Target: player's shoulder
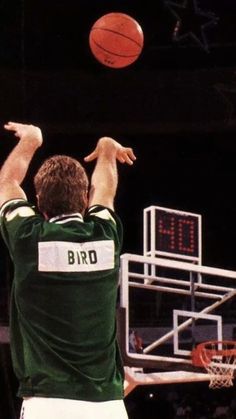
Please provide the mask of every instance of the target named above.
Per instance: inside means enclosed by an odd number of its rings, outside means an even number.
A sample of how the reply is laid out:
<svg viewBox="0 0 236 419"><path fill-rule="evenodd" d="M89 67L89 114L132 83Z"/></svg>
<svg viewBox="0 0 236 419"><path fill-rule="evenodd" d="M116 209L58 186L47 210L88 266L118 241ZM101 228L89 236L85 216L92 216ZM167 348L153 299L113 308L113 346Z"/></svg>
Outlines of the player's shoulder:
<svg viewBox="0 0 236 419"><path fill-rule="evenodd" d="M29 217L35 215L35 213L34 206L27 201L27 200L20 198L18 199L12 199L8 201L7 201L1 206L0 211L0 218L5 218L7 222L13 220L16 216L23 217Z"/></svg>
<svg viewBox="0 0 236 419"><path fill-rule="evenodd" d="M100 219L100 220L109 221L110 221L116 224L118 220L118 217L115 212L111 209L107 207L100 205L94 205L90 207L89 207L86 212L85 215L85 219L89 217L96 217Z"/></svg>

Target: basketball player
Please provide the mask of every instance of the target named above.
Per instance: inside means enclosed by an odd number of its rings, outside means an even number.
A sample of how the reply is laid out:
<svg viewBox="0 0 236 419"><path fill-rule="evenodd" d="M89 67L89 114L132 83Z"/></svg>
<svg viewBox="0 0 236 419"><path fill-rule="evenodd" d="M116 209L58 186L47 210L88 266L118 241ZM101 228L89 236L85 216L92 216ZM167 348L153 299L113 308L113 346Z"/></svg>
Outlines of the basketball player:
<svg viewBox="0 0 236 419"><path fill-rule="evenodd" d="M85 162L96 161L90 184L83 166L76 160L70 157L57 155L46 160L39 169L34 179L39 213L27 199L21 186L35 152L43 143L41 131L37 126L9 122L4 129L13 132L19 140L0 170L1 232L14 264L14 277L12 289L10 326L12 359L15 373L19 381L18 395L22 398L21 419L125 419L127 415L123 401L123 368L116 339L115 313L118 282L119 259L122 243L122 226L113 206L118 181L117 161L131 165L136 158L131 148L125 148L111 138L105 136L99 140L94 151L85 158Z"/></svg>

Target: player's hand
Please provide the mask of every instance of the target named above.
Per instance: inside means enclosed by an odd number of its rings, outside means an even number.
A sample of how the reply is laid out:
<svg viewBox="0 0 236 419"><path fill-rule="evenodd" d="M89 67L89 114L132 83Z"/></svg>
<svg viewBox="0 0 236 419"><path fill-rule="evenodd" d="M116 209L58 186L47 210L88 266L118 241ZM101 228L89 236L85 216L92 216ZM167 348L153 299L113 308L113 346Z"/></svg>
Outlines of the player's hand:
<svg viewBox="0 0 236 419"><path fill-rule="evenodd" d="M43 141L42 133L40 128L33 125L24 124L15 122L8 122L8 123L4 125L4 128L9 131L13 131L15 136L19 138L19 140L29 141L31 145L34 145L35 147L39 147L42 145Z"/></svg>
<svg viewBox="0 0 236 419"><path fill-rule="evenodd" d="M100 154L100 153L104 152L108 155L115 156L118 161L122 163L126 163L130 165L132 165L136 158L132 148L128 147L124 147L116 141L109 137L102 137L98 142L96 147L94 151L84 158L85 161L88 162L92 161L96 159L97 159Z"/></svg>
<svg viewBox="0 0 236 419"><path fill-rule="evenodd" d="M126 163L130 165L133 165L133 163L136 159L136 156L135 156L132 148L128 147L125 147L121 146L117 148L117 150L116 157L118 161L122 163Z"/></svg>

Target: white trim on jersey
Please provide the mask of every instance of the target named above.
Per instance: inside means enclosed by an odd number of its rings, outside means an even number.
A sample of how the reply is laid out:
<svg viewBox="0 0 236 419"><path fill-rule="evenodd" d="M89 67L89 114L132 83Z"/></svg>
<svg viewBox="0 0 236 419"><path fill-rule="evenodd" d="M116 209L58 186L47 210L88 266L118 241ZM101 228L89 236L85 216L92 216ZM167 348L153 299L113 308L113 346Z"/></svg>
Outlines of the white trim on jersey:
<svg viewBox="0 0 236 419"><path fill-rule="evenodd" d="M10 205L15 204L19 202L25 202L25 203L29 202L24 199L20 198L15 198L17 199L12 199L7 201L4 203L3 204L0 209L0 216L3 216L3 214L5 210L6 207Z"/></svg>
<svg viewBox="0 0 236 419"><path fill-rule="evenodd" d="M97 212L93 212L93 209L97 208L97 205L93 205L93 206L89 208L88 213L89 215L93 215L95 217L102 218L100 219L106 220L110 220L114 222L116 225L116 222L114 218L112 216L110 212L107 208L102 208L98 211Z"/></svg>
<svg viewBox="0 0 236 419"><path fill-rule="evenodd" d="M34 216L35 214L35 212L31 207L27 206L21 206L11 211L6 213L6 219L8 222L13 220L16 216L23 217L27 217Z"/></svg>
<svg viewBox="0 0 236 419"><path fill-rule="evenodd" d="M56 241L38 242L38 270L41 272L86 272L107 270L114 268L115 260L115 255L114 242L111 240L103 240L99 241L95 241L79 243L60 241Z"/></svg>
<svg viewBox="0 0 236 419"><path fill-rule="evenodd" d="M105 220L110 220L114 222L115 223L116 223L114 218L112 216L110 212L106 209L103 209L98 212L94 212L94 213L91 211L89 211L89 215L92 215Z"/></svg>
<svg viewBox="0 0 236 419"><path fill-rule="evenodd" d="M49 219L49 223L53 223L62 224L72 220L83 221L83 218L81 214L79 213L71 213L69 214L62 214L58 216L53 217Z"/></svg>

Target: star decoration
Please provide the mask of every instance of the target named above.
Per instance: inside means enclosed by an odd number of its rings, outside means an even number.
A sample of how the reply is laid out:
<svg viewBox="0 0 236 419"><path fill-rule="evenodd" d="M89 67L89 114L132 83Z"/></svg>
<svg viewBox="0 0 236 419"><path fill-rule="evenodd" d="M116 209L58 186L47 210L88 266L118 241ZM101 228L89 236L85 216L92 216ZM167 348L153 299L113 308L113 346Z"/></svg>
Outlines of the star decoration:
<svg viewBox="0 0 236 419"><path fill-rule="evenodd" d="M227 115L225 119L225 120L227 124L231 124L236 118L236 81L234 81L230 83L221 83L217 84L214 86L217 92L220 94L224 101L227 107Z"/></svg>
<svg viewBox="0 0 236 419"><path fill-rule="evenodd" d="M188 39L190 39L207 52L209 52L209 48L205 32L210 26L217 24L219 19L213 13L204 11L198 8L197 0L184 0L182 4L167 0L165 4L168 8L172 14L177 20L172 36L173 41L178 42Z"/></svg>

